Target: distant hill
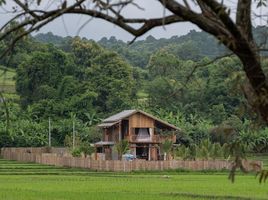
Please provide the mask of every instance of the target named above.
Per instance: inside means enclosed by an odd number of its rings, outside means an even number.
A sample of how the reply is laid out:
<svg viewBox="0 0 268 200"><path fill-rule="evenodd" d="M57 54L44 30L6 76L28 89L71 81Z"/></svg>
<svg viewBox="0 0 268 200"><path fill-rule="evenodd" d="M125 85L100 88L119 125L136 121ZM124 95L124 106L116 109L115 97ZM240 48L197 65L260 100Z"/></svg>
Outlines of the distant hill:
<svg viewBox="0 0 268 200"><path fill-rule="evenodd" d="M137 41L130 45L128 43L121 40L117 40L114 36L110 37L109 39L105 37L101 39L98 43L102 46L108 49L115 51L128 61L131 64L138 67L145 68L149 61L150 56L161 48L165 49L171 53L184 60L192 60L196 61L201 59L205 57L212 58L225 54L227 52L226 48L222 45L212 36L203 31L199 31L191 30L188 34L181 36L174 36L168 39L164 38L156 39L152 36L148 36L145 40ZM70 37L63 37L54 35L50 32L45 34L42 33L35 36L38 41L48 43L52 43L63 48L65 43L72 38ZM268 32L268 27L258 27L254 29L254 35L258 43L265 41L266 36L263 35Z"/></svg>
<svg viewBox="0 0 268 200"><path fill-rule="evenodd" d="M51 43L57 46L58 45L60 45L64 43L64 41L72 39L72 37L64 37L56 35L55 35L51 32L49 32L45 34L42 33L38 34L35 36L34 37L37 41L45 43Z"/></svg>
<svg viewBox="0 0 268 200"><path fill-rule="evenodd" d="M164 38L156 39L152 36L148 36L145 40L135 42L131 45L115 39L115 37L111 37L110 39L102 38L99 42L101 45L109 49L116 51L129 61L132 64L144 68L147 64L149 60L150 55L162 48L166 49L166 50L182 59L187 60L199 60L204 57L208 57L212 58L222 54L226 52L225 48L216 41L213 37L208 34L204 32L198 32L192 29L187 35L181 36L174 36L168 39Z"/></svg>

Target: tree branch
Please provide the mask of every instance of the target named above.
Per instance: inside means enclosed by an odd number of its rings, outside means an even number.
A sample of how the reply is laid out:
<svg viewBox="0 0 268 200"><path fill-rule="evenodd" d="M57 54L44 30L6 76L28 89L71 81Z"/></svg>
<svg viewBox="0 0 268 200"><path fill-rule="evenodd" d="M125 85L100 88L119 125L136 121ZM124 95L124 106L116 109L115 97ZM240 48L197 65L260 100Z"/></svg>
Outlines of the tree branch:
<svg viewBox="0 0 268 200"><path fill-rule="evenodd" d="M237 6L236 23L237 25L240 29L246 36L249 42L253 41L252 27L251 18L251 6L252 2L249 0L238 0Z"/></svg>
<svg viewBox="0 0 268 200"><path fill-rule="evenodd" d="M39 29L43 26L64 14L81 14L91 16L97 18L103 19L112 23L122 28L137 37L142 35L151 29L155 27L163 25L163 20L167 24L184 21L181 17L175 15L171 15L166 17L160 18L147 19L143 18L125 18L115 11L111 6L106 8L110 10L112 9L113 13L117 15L113 16L96 10L81 8L80 5L86 0L81 0L66 8L62 8L46 12L41 15L33 14L33 11L30 11L28 7L23 5L19 4L25 12L22 14L18 14L14 19L27 14L31 12L32 19L27 18L22 22L15 26L7 30L0 36L0 41L7 37L10 33L15 32L21 28L25 28L30 25L30 28L26 29L25 33L21 34L13 39L9 48L3 52L0 56L1 59L4 56L13 48L17 41L26 35L31 33ZM134 24L136 23L142 24L142 26L138 28L134 28L128 24ZM18 0L15 1L18 2Z"/></svg>
<svg viewBox="0 0 268 200"><path fill-rule="evenodd" d="M159 0L160 3L168 9L168 10L187 21L191 22L199 27L203 30L213 35L218 38L220 38L223 42L228 40L231 36L228 30L224 27L215 19L213 19L213 20L209 18L204 16L203 14L199 14L193 11L182 5L174 0Z"/></svg>
<svg viewBox="0 0 268 200"><path fill-rule="evenodd" d="M216 2L218 1L212 0L202 0L206 5L210 7L213 12L215 12L215 13L225 26L228 31L234 36L232 37L239 38L243 37L241 33L238 29L236 25L231 18L230 19L229 13L226 12L226 8L223 4Z"/></svg>
<svg viewBox="0 0 268 200"><path fill-rule="evenodd" d="M165 25L166 25L177 22L181 22L186 21L182 19L182 18L175 15L171 15L163 18L145 19L139 18L116 18L98 11L92 10L86 9L88 10L82 9L84 10L78 9L73 9L69 11L66 13L79 14L83 14L95 17L96 18L104 19L105 20L117 25L132 34L137 37L142 35L151 29L155 27L163 25L163 20L165 21ZM131 23L142 23L143 25L139 28L136 29L129 25L127 25Z"/></svg>

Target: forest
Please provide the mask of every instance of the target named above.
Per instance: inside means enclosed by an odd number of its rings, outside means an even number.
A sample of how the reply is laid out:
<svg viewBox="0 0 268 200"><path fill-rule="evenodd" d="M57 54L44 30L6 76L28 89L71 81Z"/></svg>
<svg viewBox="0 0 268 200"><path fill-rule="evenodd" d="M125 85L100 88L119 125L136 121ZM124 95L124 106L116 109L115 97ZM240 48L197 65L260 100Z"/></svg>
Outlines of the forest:
<svg viewBox="0 0 268 200"><path fill-rule="evenodd" d="M101 134L96 126L105 117L125 109L140 109L150 113L179 127L182 131L177 136L177 142L191 149L192 144L199 145L208 141L223 144L231 141L242 142L253 152L262 153L268 151L268 129L264 126L252 107L245 97L243 91L247 82L241 63L237 57L233 56L211 36L206 33L193 30L186 35L159 39L149 36L144 40L137 41L130 45L126 42L118 40L114 37L104 38L97 42L79 37L63 37L54 35L50 33L27 36L16 45L11 54L0 60L1 70L0 85L2 89L0 100L0 146L46 146L48 142L48 119L52 122L52 146L63 146L72 132L72 126L75 122L76 132L80 139L92 143L100 140ZM265 34L267 27L258 27L253 30L257 43L263 43L266 39ZM7 38L0 43L0 48L5 48L11 38ZM262 60L264 69L267 73L267 60L264 53Z"/></svg>

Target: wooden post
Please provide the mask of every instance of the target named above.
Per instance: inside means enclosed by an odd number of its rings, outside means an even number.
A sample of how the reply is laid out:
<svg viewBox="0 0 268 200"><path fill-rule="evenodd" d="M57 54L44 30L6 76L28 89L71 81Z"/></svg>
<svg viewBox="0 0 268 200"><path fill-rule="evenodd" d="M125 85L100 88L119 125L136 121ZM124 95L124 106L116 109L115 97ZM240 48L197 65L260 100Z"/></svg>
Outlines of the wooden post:
<svg viewBox="0 0 268 200"><path fill-rule="evenodd" d="M122 139L122 122L120 120L119 125L119 141L123 140Z"/></svg>
<svg viewBox="0 0 268 200"><path fill-rule="evenodd" d="M150 162L151 158L151 144L149 144L148 151L149 156L148 154L148 159Z"/></svg>
<svg viewBox="0 0 268 200"><path fill-rule="evenodd" d="M97 147L95 145L95 160L97 160Z"/></svg>
<svg viewBox="0 0 268 200"><path fill-rule="evenodd" d="M132 128L130 122L130 118L129 120L128 130L129 134L128 132L129 138L129 142L132 142Z"/></svg>
<svg viewBox="0 0 268 200"><path fill-rule="evenodd" d="M109 138L107 134L107 128L104 128L103 137L103 141L109 141ZM107 139L106 140L106 138L107 138Z"/></svg>

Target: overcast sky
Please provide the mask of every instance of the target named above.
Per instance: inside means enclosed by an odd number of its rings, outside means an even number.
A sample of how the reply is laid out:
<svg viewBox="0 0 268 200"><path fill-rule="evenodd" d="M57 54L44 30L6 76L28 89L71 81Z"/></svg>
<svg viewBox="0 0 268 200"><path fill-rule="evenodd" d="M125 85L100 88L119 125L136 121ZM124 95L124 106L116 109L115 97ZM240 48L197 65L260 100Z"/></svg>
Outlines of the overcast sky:
<svg viewBox="0 0 268 200"><path fill-rule="evenodd" d="M85 37L90 39L99 40L103 37L108 37L114 36L118 39L129 41L133 39L132 35L120 28L112 24L100 19L94 19L88 23L79 33L80 37ZM84 24L89 18L88 16L70 15L66 15L58 19L52 23L40 30L40 32L47 32L51 31L55 34L63 36L73 36L78 34L78 31L82 24ZM144 10L139 9L133 6L129 6L122 11L125 16L134 17L160 17L164 15L162 5L154 0L136 0L136 3L141 6ZM163 38L161 37L169 38L175 35L183 35L187 33L194 28L197 29L196 26L189 23L179 23L163 27L160 27L153 29L138 39L145 39L148 35L152 35L156 38Z"/></svg>
<svg viewBox="0 0 268 200"><path fill-rule="evenodd" d="M84 27L79 34L79 36L88 38L89 39L99 40L103 37L107 37L114 36L118 39L124 40L125 41L129 41L133 39L132 35L120 28L112 24L99 19L93 20ZM81 17L77 16L65 16L64 19L59 19L43 28L39 31L45 33L50 31L57 35L66 36L70 35L71 36L77 35L78 30L82 23ZM181 24L176 24L165 26L165 30L163 27L159 27L152 30L140 38L141 39L145 38L149 35L151 35L158 39L163 37L168 38L175 35L183 35L187 33L193 29L197 29L196 26L189 23L179 23ZM62 20L66 21L65 22L66 26L63 25Z"/></svg>
<svg viewBox="0 0 268 200"><path fill-rule="evenodd" d="M88 38L89 39L99 40L103 37L107 37L114 36L118 39L126 41L132 40L133 36L120 28L112 24L99 19L93 19L79 32L79 36ZM79 29L89 18L88 16L74 15L65 15L42 28L39 32L44 33L51 32L57 35L64 36L74 36L78 34ZM144 11L132 6L129 7L124 10L125 15L131 17L138 17L140 16L148 18L151 17L159 17L163 16L163 8L157 1L153 0L135 0L139 5L145 9ZM177 24L168 25L164 27L159 27L154 29L138 39L143 39L150 35L154 36L156 38L169 38L172 36L176 35L178 36L186 34L192 29L199 30L196 26L190 23L175 23ZM0 16L0 24L10 17L10 15L3 12ZM230 7L234 7L236 1L225 1ZM52 1L46 0L48 1L42 1L47 3ZM169 13L165 13L166 15ZM260 22L256 22L257 24Z"/></svg>

